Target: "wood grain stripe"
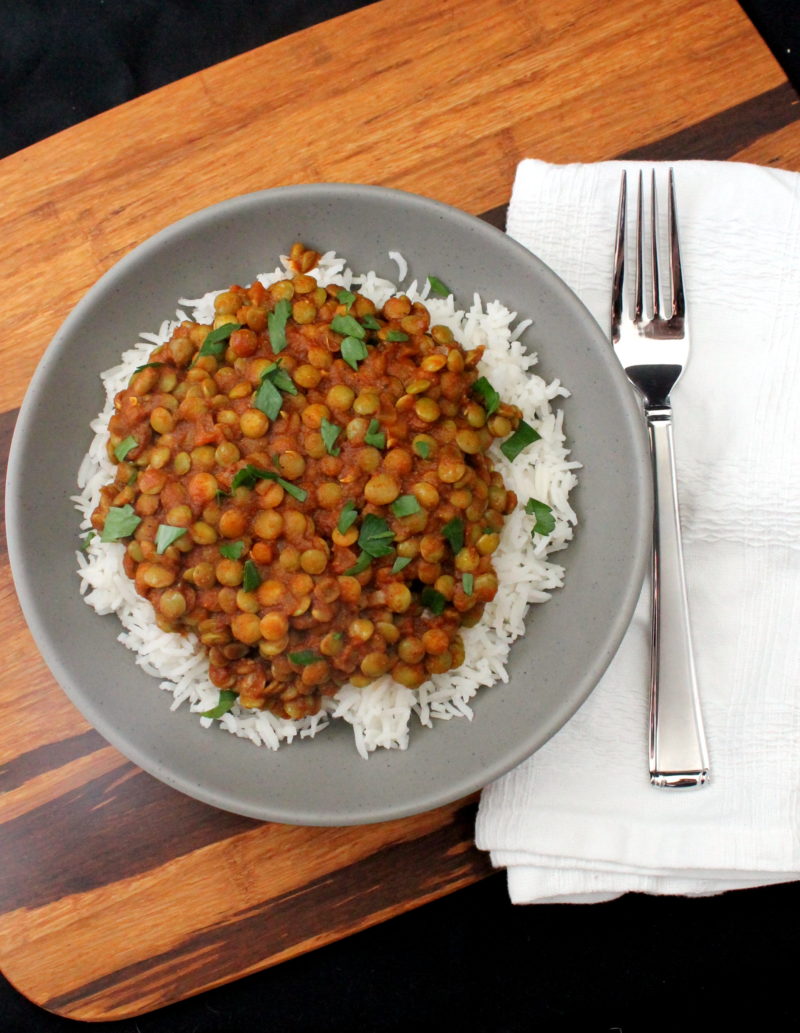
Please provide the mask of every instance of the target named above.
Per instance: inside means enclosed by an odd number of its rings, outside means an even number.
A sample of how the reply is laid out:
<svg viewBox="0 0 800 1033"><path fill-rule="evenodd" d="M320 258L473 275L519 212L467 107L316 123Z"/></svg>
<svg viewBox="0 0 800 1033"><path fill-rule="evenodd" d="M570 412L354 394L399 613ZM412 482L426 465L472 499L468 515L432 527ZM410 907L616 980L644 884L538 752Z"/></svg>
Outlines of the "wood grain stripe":
<svg viewBox="0 0 800 1033"><path fill-rule="evenodd" d="M143 872L215 842L259 826L259 822L214 809L170 788L128 762L113 771L106 772L69 792L5 823L2 827L5 862L0 868L0 913L25 907L33 909L73 894L87 891ZM170 835L162 834L164 815L169 814ZM70 857L70 865L63 865L64 856ZM109 842L109 830L113 830L114 842Z"/></svg>
<svg viewBox="0 0 800 1033"><path fill-rule="evenodd" d="M102 749L108 745L105 739L93 728L80 734L61 740L39 746L13 757L0 766L0 792L7 793L19 788L25 783L45 773L62 767L81 757Z"/></svg>
<svg viewBox="0 0 800 1033"><path fill-rule="evenodd" d="M413 840L394 843L338 870L333 876L327 874L300 887L231 915L229 920L201 929L171 950L156 957L115 970L94 981L47 1000L43 1007L69 1016L71 1005L80 1001L83 1016L88 1008L101 1008L103 1015L121 1017L146 1003L156 984L167 983L181 996L189 995L198 984L213 985L224 980L227 971L244 972L262 967L262 958L270 958L273 964L299 953L312 940L315 947L376 923L387 912L398 913L397 901L406 901L406 908L434 898L493 872L486 856L454 844L467 844L473 836L476 802L455 811L449 824ZM320 938L320 913L328 914L327 932ZM424 869L420 870L420 857L425 859Z"/></svg>

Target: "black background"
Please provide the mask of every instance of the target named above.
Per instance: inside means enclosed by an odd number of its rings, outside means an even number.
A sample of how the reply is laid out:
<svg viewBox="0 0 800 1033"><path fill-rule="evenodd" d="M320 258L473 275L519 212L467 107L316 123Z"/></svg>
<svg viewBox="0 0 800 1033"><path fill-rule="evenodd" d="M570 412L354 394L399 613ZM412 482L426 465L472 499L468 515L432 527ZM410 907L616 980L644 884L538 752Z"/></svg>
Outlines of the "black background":
<svg viewBox="0 0 800 1033"><path fill-rule="evenodd" d="M438 1023L447 1028L492 1033L579 1028L583 1030L708 1030L733 1011L728 1029L769 1029L796 1019L799 889L796 883L695 900L630 895L608 904L513 907L508 900L503 874L485 881L357 935L193 999L132 1020L88 1027L120 1033L205 1033L237 1029L276 1029L282 1033L398 1030ZM278 37L366 4L345 0L61 0L0 0L0 155L9 154L117 104ZM796 0L740 0L792 83L800 91L800 3ZM84 1026L46 1013L30 1003L0 978L0 1033L54 1033Z"/></svg>

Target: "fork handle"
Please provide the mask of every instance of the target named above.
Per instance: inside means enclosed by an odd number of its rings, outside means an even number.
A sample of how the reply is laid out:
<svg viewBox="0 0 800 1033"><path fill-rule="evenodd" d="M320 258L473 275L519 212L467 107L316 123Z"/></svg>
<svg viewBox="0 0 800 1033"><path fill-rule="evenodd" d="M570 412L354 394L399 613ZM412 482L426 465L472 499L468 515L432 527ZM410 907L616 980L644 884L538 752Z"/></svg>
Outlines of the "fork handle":
<svg viewBox="0 0 800 1033"><path fill-rule="evenodd" d="M655 786L678 788L700 786L707 781L709 764L693 655L684 567L676 481L671 408L646 408L646 415L653 471L654 503L652 570L650 753L650 781Z"/></svg>

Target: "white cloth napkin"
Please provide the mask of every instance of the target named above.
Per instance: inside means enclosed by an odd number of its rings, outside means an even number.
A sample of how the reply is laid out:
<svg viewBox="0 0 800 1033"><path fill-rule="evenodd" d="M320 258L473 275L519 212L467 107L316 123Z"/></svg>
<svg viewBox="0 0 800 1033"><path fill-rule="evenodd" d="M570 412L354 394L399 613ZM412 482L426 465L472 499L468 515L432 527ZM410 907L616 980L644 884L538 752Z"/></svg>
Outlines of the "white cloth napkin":
<svg viewBox="0 0 800 1033"><path fill-rule="evenodd" d="M482 792L475 840L507 874L512 902L599 901L630 892L700 895L800 878L800 175L742 163L674 162L681 243L692 336L691 361L673 396L679 489L696 660L710 755L711 782L698 790L651 788L647 768L647 687L649 604L645 590L627 635L601 683L571 721L534 756ZM613 231L622 167L629 168L629 193L639 166L632 163L556 166L526 159L518 168L508 219L508 233L528 247L569 284L608 333ZM667 171L657 167L662 197ZM569 579L569 550L562 554Z"/></svg>

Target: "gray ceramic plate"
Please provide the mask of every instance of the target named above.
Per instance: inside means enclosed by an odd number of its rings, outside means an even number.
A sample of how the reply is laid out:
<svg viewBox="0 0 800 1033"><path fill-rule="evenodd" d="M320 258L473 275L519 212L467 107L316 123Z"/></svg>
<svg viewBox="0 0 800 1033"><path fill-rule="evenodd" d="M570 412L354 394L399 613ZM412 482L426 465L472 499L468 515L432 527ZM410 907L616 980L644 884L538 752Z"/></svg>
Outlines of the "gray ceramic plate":
<svg viewBox="0 0 800 1033"><path fill-rule="evenodd" d="M650 507L645 439L633 395L600 329L580 302L548 268L498 230L457 210L414 195L375 187L317 184L264 191L222 202L168 227L126 256L94 286L68 317L39 364L19 415L9 464L7 520L13 574L25 616L46 662L80 712L123 754L165 783L219 808L262 819L300 824L347 825L397 818L439 806L477 790L532 754L569 719L595 686L619 644L635 605L645 566ZM77 514L71 503L78 466L90 440L89 422L103 406L98 373L113 365L142 330L155 329L174 312L178 297L197 297L209 289L252 280L257 271L274 266L295 240L345 256L354 270L374 269L393 280L398 272L387 251L402 251L412 277L434 273L464 298L477 291L535 320L523 339L539 352L541 376L560 377L573 393L565 404L565 425L574 456L585 464L572 499L580 520L575 540L561 557L567 568L566 587L531 614L527 634L513 646L509 684L482 690L474 702L475 719L438 722L433 729L414 728L409 751L380 751L365 761L356 754L350 728L339 722L317 738L272 751L259 749L216 728L205 731L187 709L170 714L169 699L117 641L117 618L98 616L80 600L76 574Z"/></svg>

